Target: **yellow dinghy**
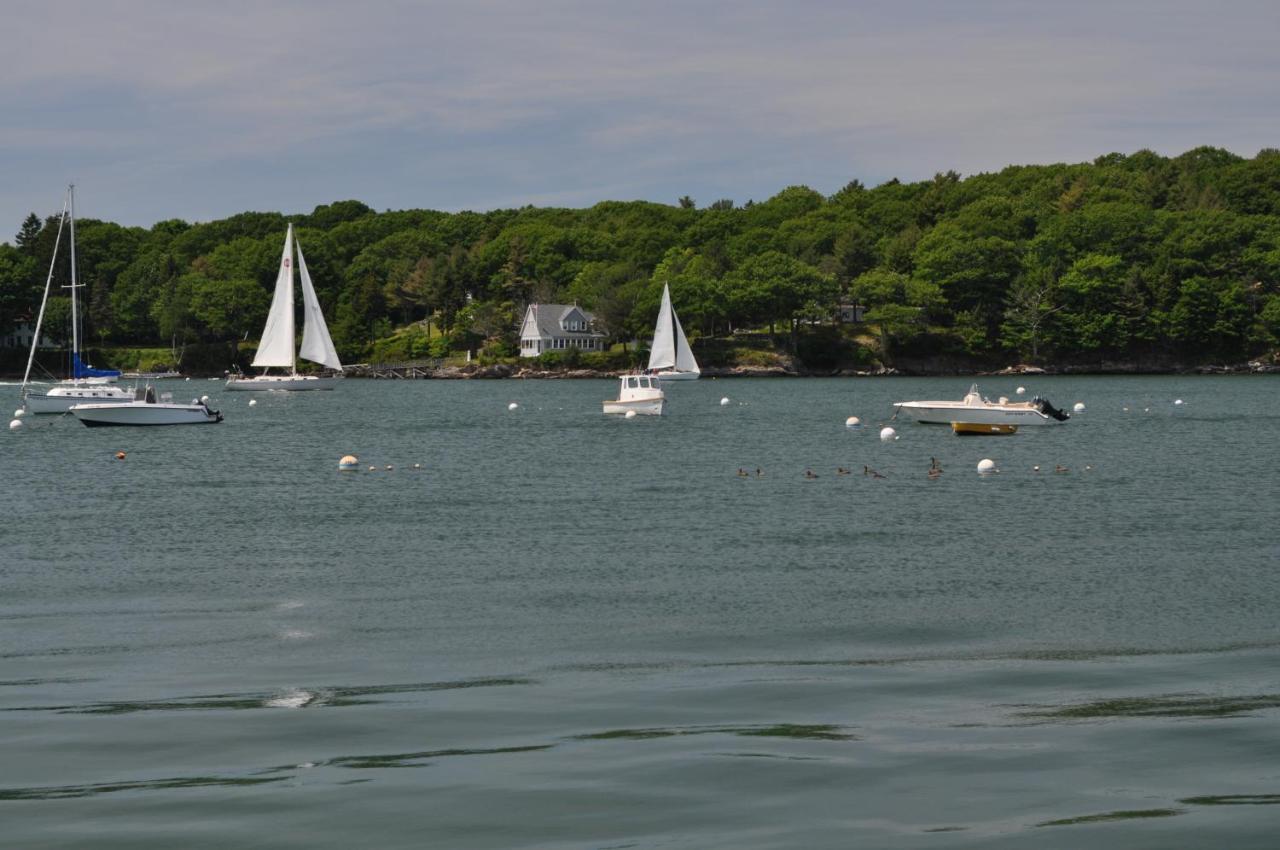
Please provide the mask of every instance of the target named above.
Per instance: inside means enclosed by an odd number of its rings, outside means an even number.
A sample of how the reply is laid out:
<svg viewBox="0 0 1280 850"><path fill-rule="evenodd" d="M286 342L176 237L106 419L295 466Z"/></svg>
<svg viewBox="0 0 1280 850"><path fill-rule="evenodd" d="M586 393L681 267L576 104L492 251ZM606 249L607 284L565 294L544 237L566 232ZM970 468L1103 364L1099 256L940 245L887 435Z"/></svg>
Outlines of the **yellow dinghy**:
<svg viewBox="0 0 1280 850"><path fill-rule="evenodd" d="M950 422L954 433L958 435L1011 435L1017 432L1018 426L1014 424L990 424L955 422Z"/></svg>

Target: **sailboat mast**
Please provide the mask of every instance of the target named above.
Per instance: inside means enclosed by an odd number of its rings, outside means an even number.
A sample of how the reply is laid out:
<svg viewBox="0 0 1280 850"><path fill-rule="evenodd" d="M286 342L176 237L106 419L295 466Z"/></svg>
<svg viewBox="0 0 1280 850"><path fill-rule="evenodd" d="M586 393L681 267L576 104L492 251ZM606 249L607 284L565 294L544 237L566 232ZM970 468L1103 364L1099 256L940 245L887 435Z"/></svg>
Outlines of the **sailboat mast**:
<svg viewBox="0 0 1280 850"><path fill-rule="evenodd" d="M295 251L295 246L296 240L291 240L289 249L290 265L289 275L290 295L290 308L292 311L293 267L293 258ZM291 375L297 376L297 347L295 341L291 338L289 342L290 346L291 360ZM293 227L290 223L288 232L292 237Z"/></svg>
<svg viewBox="0 0 1280 850"><path fill-rule="evenodd" d="M70 262L71 318L73 341L72 351L73 355L72 376L73 380L78 378L75 365L75 359L78 355L79 347L79 327L76 290L77 288L75 224L74 197L74 184L70 184L68 191L69 195L70 217Z"/></svg>
<svg viewBox="0 0 1280 850"><path fill-rule="evenodd" d="M64 202L64 206L60 215L59 226L56 238L40 309L37 319L27 365L22 384L22 391L24 394L32 369L36 350L39 344L43 320L55 267L57 254L64 225L67 219L70 196L70 188Z"/></svg>

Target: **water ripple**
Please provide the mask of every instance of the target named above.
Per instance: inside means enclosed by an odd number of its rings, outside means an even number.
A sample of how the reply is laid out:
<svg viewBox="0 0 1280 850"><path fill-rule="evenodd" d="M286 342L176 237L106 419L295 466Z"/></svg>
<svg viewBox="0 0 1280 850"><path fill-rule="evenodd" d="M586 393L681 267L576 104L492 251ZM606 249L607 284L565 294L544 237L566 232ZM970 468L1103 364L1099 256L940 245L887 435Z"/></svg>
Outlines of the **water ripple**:
<svg viewBox="0 0 1280 850"><path fill-rule="evenodd" d="M205 695L154 700L117 701L71 705L28 706L0 709L2 711L53 712L65 714L92 714L101 715L126 714L147 711L240 710L265 708L344 707L374 704L378 702L365 697L410 693L534 684L534 680L519 678L487 678L479 679L438 682L321 688L311 689L295 688L280 692Z"/></svg>
<svg viewBox="0 0 1280 850"><path fill-rule="evenodd" d="M1220 806L1253 805L1275 805L1280 804L1280 794L1244 794L1236 795L1199 796L1180 799L1180 803L1191 805Z"/></svg>
<svg viewBox="0 0 1280 850"><path fill-rule="evenodd" d="M650 728L624 729L570 736L575 740L642 740L658 738L713 734L724 734L753 737L768 737L832 741L851 741L858 740L857 736L841 731L844 727L827 724L776 724L770 725Z"/></svg>
<svg viewBox="0 0 1280 850"><path fill-rule="evenodd" d="M1156 696L1115 698L1058 707L1039 707L1035 710L1021 712L1021 716L1027 717L1057 719L1086 719L1140 717L1239 717L1258 710L1280 707L1280 694L1269 694L1226 697L1177 694Z"/></svg>
<svg viewBox="0 0 1280 850"><path fill-rule="evenodd" d="M1062 826L1141 819L1169 817L1183 814L1186 810L1178 809L1149 809L1145 810L1135 810L1117 811L1048 821L1036 824L1036 827Z"/></svg>
<svg viewBox="0 0 1280 850"><path fill-rule="evenodd" d="M231 777L201 776L197 777L185 777L140 781L92 784L0 789L0 801L56 800L85 797L125 791L156 790L219 786L249 786L284 781L287 777Z"/></svg>

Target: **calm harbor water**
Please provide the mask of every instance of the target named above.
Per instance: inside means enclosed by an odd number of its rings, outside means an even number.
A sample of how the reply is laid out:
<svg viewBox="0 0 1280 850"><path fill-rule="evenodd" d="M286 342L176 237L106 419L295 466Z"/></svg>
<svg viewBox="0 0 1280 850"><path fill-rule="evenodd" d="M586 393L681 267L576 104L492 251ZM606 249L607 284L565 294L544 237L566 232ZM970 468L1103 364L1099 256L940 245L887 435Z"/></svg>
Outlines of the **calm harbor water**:
<svg viewBox="0 0 1280 850"><path fill-rule="evenodd" d="M897 400L962 397L970 382L957 379L706 380L669 388L670 416L626 421L599 414L615 384L602 381L346 382L333 394L225 394L216 382L163 382L180 397L209 392L227 422L208 428L87 429L63 417L3 437L0 503L0 845L7 847L888 848L1275 847L1280 811L1280 565L1279 384L1270 377L1026 378L982 379L985 394L1011 396L1019 382L1062 407L1088 405L1066 425L999 438L955 438L948 429L897 421L898 442L877 439ZM350 452L379 471L339 474L336 459ZM976 476L981 457L996 459L1000 475ZM947 471L929 481L931 456ZM845 430L850 414L870 427Z"/></svg>

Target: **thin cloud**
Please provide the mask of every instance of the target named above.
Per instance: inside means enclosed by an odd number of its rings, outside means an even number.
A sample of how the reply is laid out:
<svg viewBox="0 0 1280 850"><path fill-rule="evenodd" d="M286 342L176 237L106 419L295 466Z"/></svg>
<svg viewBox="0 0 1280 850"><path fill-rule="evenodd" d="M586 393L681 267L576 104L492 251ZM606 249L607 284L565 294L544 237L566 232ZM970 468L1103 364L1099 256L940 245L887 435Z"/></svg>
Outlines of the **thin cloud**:
<svg viewBox="0 0 1280 850"><path fill-rule="evenodd" d="M614 4L489 2L451 5L399 2L231 3L201 9L141 0L64 6L26 4L8 12L0 80L0 153L13 175L0 184L0 229L48 201L72 175L112 202L99 216L144 226L159 218L222 215L248 208L296 210L342 197L359 197L378 208L427 205L453 209L540 202L591 204L616 192L668 202L682 194L762 198L800 180L832 192L849 179L920 178L948 168L970 173L1016 163L1076 160L1146 147L1172 154L1205 143L1247 154L1274 143L1280 127L1280 63L1270 42L1280 23L1276 4L1247 2L1212 8L1187 2L1036 4L987 2Z"/></svg>

